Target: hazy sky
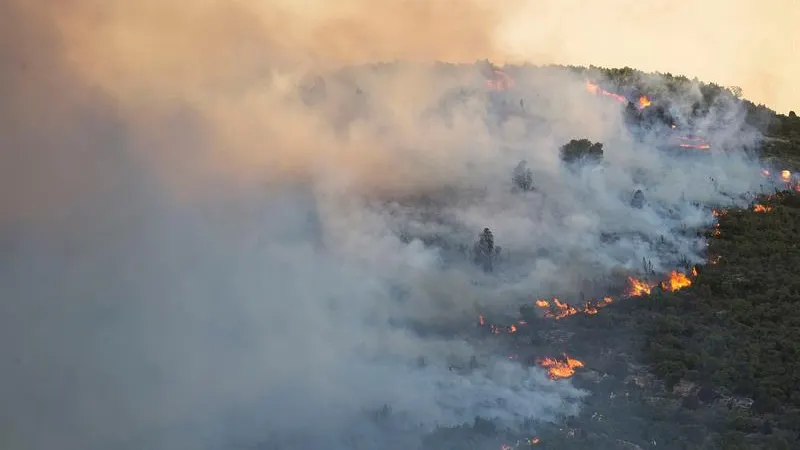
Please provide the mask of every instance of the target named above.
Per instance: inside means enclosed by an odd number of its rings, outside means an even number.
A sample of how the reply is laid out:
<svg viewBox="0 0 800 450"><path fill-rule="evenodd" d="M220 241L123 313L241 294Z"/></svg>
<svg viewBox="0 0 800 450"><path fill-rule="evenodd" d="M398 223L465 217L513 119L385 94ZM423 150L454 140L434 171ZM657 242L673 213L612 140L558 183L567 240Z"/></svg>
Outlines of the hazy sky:
<svg viewBox="0 0 800 450"><path fill-rule="evenodd" d="M69 57L89 76L115 90L139 76L162 89L165 75L183 88L187 78L202 76L197 63L239 74L251 74L270 62L339 63L380 59L455 60L468 61L488 57L497 61L519 59L542 63L596 64L673 72L743 88L745 97L764 103L783 113L800 109L800 94L795 77L800 71L800 29L791 25L800 22L800 0L593 0L429 0L257 0L226 1L152 0L98 3L90 0L76 0L68 6L23 6L35 15L47 15L59 26Z"/></svg>
<svg viewBox="0 0 800 450"><path fill-rule="evenodd" d="M525 0L513 14L508 14L499 32L499 48L510 50L516 56L536 61L575 64L592 64L617 67L626 66L652 71L680 73L725 85L737 85L743 88L746 97L758 103L762 102L782 113L800 109L800 89L797 84L800 71L800 14L800 0L704 0L686 1L664 0L598 0L594 1L562 0Z"/></svg>

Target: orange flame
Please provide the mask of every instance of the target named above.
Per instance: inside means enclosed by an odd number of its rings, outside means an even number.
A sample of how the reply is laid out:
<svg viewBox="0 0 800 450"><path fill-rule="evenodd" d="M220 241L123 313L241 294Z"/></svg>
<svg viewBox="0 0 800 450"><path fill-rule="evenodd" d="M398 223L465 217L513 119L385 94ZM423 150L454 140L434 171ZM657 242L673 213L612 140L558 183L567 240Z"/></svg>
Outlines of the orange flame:
<svg viewBox="0 0 800 450"><path fill-rule="evenodd" d="M627 295L631 297L635 297L650 294L653 286L652 284L646 281L637 279L633 277L628 277L629 286L628 290Z"/></svg>
<svg viewBox="0 0 800 450"><path fill-rule="evenodd" d="M540 438L536 437L534 437L530 439L530 443L533 445L540 443Z"/></svg>
<svg viewBox="0 0 800 450"><path fill-rule="evenodd" d="M759 204L755 204L753 207L753 211L757 213L765 213L769 212L774 208L771 206L767 206Z"/></svg>
<svg viewBox="0 0 800 450"><path fill-rule="evenodd" d="M770 175L770 171L766 169L762 169L761 171L761 175L765 177L768 177Z"/></svg>
<svg viewBox="0 0 800 450"><path fill-rule="evenodd" d="M788 170L782 170L780 176L782 181L787 183L791 181L791 172Z"/></svg>
<svg viewBox="0 0 800 450"><path fill-rule="evenodd" d="M581 361L570 357L565 354L563 360L552 358L544 358L537 361L539 365L548 370L548 375L550 379L555 380L572 377L575 373L575 368L584 368L584 363Z"/></svg>
<svg viewBox="0 0 800 450"><path fill-rule="evenodd" d="M601 95L609 97L621 103L628 103L629 101L626 97L606 90L601 88L597 84L587 81L585 86L586 86L587 91L595 95ZM649 107L652 103L649 97L643 95L638 98L637 106L640 110Z"/></svg>
<svg viewBox="0 0 800 450"><path fill-rule="evenodd" d="M597 85L591 82L587 81L586 84L586 88L590 93L598 95L603 95L611 98L621 103L626 103L629 101L625 97L608 91L601 88Z"/></svg>
<svg viewBox="0 0 800 450"><path fill-rule="evenodd" d="M554 318L558 320L578 313L576 308L566 303L559 301L559 299L555 298L553 300L554 306L555 304L556 311L553 315Z"/></svg>
<svg viewBox="0 0 800 450"><path fill-rule="evenodd" d="M536 306L545 310L544 316L558 320L580 313L591 315L597 314L599 310L607 306L613 302L613 298L609 297L604 297L601 301L595 301L585 302L581 310L556 298L553 299L552 303L542 299L537 299L535 302Z"/></svg>
<svg viewBox="0 0 800 450"><path fill-rule="evenodd" d="M673 270L665 281L661 283L662 289L672 292L682 289L691 285L692 283L689 277L685 274Z"/></svg>

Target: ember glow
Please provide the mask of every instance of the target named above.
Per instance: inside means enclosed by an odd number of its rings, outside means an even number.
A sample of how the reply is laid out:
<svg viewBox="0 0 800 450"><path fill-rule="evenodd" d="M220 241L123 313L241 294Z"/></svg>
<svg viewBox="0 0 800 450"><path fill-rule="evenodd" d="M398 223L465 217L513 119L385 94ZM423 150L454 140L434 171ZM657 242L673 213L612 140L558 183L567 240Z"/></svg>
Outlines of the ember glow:
<svg viewBox="0 0 800 450"><path fill-rule="evenodd" d="M682 148L689 148L706 150L711 148L711 144L684 144L686 143L678 145Z"/></svg>
<svg viewBox="0 0 800 450"><path fill-rule="evenodd" d="M575 369L584 367L584 363L581 361L570 357L565 354L563 359L548 358L544 358L537 361L540 366L547 369L549 377L553 380L568 378L575 374Z"/></svg>
<svg viewBox="0 0 800 450"><path fill-rule="evenodd" d="M753 207L753 211L757 213L765 213L770 212L773 208L772 206L768 206L760 204L755 204Z"/></svg>
<svg viewBox="0 0 800 450"><path fill-rule="evenodd" d="M492 90L503 91L508 89L513 86L513 79L507 74L503 71L495 68L492 72L492 78L487 81L487 87Z"/></svg>
<svg viewBox="0 0 800 450"><path fill-rule="evenodd" d="M698 137L680 136L679 139L682 142L678 145L682 148L706 149L710 149L711 145L703 139Z"/></svg>
<svg viewBox="0 0 800 450"><path fill-rule="evenodd" d="M791 172L788 170L782 170L780 174L781 181L782 181L787 183L791 181Z"/></svg>

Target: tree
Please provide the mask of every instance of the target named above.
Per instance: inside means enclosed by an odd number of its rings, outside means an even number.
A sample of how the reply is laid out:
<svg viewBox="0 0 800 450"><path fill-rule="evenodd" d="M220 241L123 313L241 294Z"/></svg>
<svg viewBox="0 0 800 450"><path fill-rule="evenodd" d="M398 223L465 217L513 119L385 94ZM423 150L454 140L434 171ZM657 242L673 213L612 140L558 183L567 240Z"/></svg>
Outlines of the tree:
<svg viewBox="0 0 800 450"><path fill-rule="evenodd" d="M732 95L736 98L741 98L743 92L741 87L737 86L731 86L729 89Z"/></svg>
<svg viewBox="0 0 800 450"><path fill-rule="evenodd" d="M574 162L583 159L587 159L597 161L602 159L603 155L603 143L594 143L587 139L573 140L561 147L560 152L562 160L568 163Z"/></svg>
<svg viewBox="0 0 800 450"><path fill-rule="evenodd" d="M475 244L474 251L475 263L481 266L486 273L493 271L493 260L496 255L493 234L489 228L484 228L483 232L479 235L479 239Z"/></svg>
<svg viewBox="0 0 800 450"><path fill-rule="evenodd" d="M513 172L512 181L514 186L519 189L526 192L533 190L533 182L532 173L531 169L527 167L527 163L523 160L516 166Z"/></svg>

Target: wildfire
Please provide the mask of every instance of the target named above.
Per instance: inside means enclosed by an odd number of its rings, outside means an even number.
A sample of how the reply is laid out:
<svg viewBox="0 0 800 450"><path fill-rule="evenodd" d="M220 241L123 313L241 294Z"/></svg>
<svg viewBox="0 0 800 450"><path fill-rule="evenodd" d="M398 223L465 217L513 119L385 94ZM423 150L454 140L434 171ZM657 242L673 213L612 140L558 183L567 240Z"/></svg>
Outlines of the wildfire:
<svg viewBox="0 0 800 450"><path fill-rule="evenodd" d="M515 445L503 444L500 446L500 450L512 450L520 447L524 444L531 446L539 444L542 440L538 437L533 437L528 439L518 440Z"/></svg>
<svg viewBox="0 0 800 450"><path fill-rule="evenodd" d="M761 171L761 175L765 177L771 176L770 175L770 171L766 169L762 169Z"/></svg>
<svg viewBox="0 0 800 450"><path fill-rule="evenodd" d="M587 81L586 85L586 89L591 93L597 95L601 95L609 97L621 103L626 103L629 101L624 96L617 94L611 92L601 88L597 85L591 82Z"/></svg>
<svg viewBox="0 0 800 450"><path fill-rule="evenodd" d="M682 289L691 285L693 280L686 274L673 270L664 281L657 284L662 290L672 292ZM628 277L629 287L628 286L627 296L632 297L636 297L650 294L653 288L656 284L643 280L632 277ZM691 276L696 277L698 273L696 267L692 267L691 272Z"/></svg>
<svg viewBox="0 0 800 450"><path fill-rule="evenodd" d="M787 182L787 183L791 181L791 172L788 170L782 170L780 174L780 177L783 182Z"/></svg>
<svg viewBox="0 0 800 450"><path fill-rule="evenodd" d="M549 307L549 302L541 299L537 299L535 302L536 306L540 307L541 308L545 308Z"/></svg>
<svg viewBox="0 0 800 450"><path fill-rule="evenodd" d="M551 316L556 319L560 319L566 317L576 314L578 312L576 308L566 303L561 302L558 298L554 298L553 302L555 309L555 313Z"/></svg>
<svg viewBox="0 0 800 450"><path fill-rule="evenodd" d="M597 84L587 81L585 86L586 86L587 91L595 95L601 95L612 98L618 102L627 104L629 101L626 97L606 90L601 88ZM637 105L638 109L644 109L650 106L652 102L649 97L643 95L638 98Z"/></svg>
<svg viewBox="0 0 800 450"><path fill-rule="evenodd" d="M540 308L545 309L544 316L558 320L580 313L591 315L597 314L599 310L607 306L613 302L613 298L606 297L599 301L595 301L585 302L582 308L578 308L555 298L551 302L541 299L535 300L535 305Z"/></svg>
<svg viewBox="0 0 800 450"><path fill-rule="evenodd" d="M697 137L679 136L679 140L684 141L689 141L687 142L683 142L678 145L682 148L707 149L711 149L711 145L708 142L701 138Z"/></svg>
<svg viewBox="0 0 800 450"><path fill-rule="evenodd" d="M711 144L684 144L686 143L678 145L682 148L689 148L706 150L711 148Z"/></svg>
<svg viewBox="0 0 800 450"><path fill-rule="evenodd" d="M691 279L685 274L673 270L667 279L661 283L662 289L668 291L673 292L689 286L692 284ZM696 273L696 271L693 267L693 272Z"/></svg>
<svg viewBox="0 0 800 450"><path fill-rule="evenodd" d="M581 361L570 357L565 354L563 360L552 358L544 358L537 361L540 366L547 369L549 378L553 380L568 378L575 374L575 369L584 367L584 363Z"/></svg>
<svg viewBox="0 0 800 450"><path fill-rule="evenodd" d="M506 90L511 87L514 83L512 78L507 74L503 71L495 68L492 72L493 78L487 80L487 87L491 89L501 91Z"/></svg>
<svg viewBox="0 0 800 450"><path fill-rule="evenodd" d="M771 206L767 206L760 204L755 204L753 207L753 211L757 213L765 213L769 212L774 208Z"/></svg>
<svg viewBox="0 0 800 450"><path fill-rule="evenodd" d="M637 279L633 277L628 277L629 287L627 295L631 297L635 297L650 294L653 286L652 284L646 281Z"/></svg>
<svg viewBox="0 0 800 450"><path fill-rule="evenodd" d="M585 306L583 312L586 314L591 315L598 314L599 310L612 303L614 299L611 297L604 297L602 300L594 304L587 302Z"/></svg>

